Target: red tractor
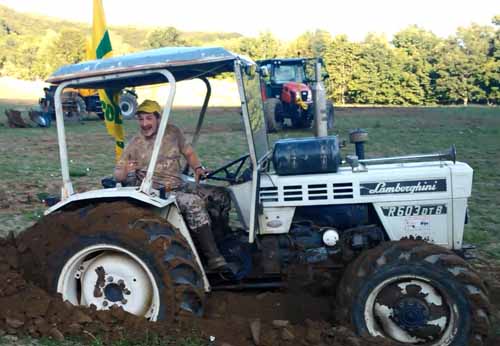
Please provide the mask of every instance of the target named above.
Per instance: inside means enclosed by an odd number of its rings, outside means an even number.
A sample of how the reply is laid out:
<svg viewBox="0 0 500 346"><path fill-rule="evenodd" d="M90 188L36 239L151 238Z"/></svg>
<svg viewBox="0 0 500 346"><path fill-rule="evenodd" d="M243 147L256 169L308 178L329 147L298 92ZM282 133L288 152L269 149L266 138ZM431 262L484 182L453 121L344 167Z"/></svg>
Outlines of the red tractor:
<svg viewBox="0 0 500 346"><path fill-rule="evenodd" d="M288 58L284 59L269 59L256 61L263 72L261 82L262 95L264 102L264 109L267 127L270 132L280 130L283 126L286 119L290 119L291 126L295 128L310 128L314 117L314 101L311 86L314 81L313 76L313 64L319 60L316 58ZM326 108L328 128L332 129L334 118L334 109L331 101L327 101Z"/></svg>

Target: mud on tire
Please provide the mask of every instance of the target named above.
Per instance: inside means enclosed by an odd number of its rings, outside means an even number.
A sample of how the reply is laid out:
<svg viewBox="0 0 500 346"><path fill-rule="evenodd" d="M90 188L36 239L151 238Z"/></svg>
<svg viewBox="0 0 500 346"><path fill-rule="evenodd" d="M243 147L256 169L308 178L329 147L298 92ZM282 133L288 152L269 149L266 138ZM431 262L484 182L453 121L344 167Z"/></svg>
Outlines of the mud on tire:
<svg viewBox="0 0 500 346"><path fill-rule="evenodd" d="M69 299L78 304L85 291L87 274L94 286L95 291L89 292L94 306L107 299L106 306L97 306L103 308L116 304L130 311L127 304L146 299L143 304L146 312L142 314L153 320L172 320L181 314L198 315L203 314L204 296L202 276L194 255L179 231L151 211L126 202L115 202L99 204L72 211L62 211L46 217L18 237L17 244L25 277L53 293L62 293L64 298ZM134 276L128 276L120 266L113 266L116 262L125 263L125 269L141 272L140 269L127 268L127 263L134 262L147 268L142 268L149 278L152 296L150 301L138 291L134 292L134 283L130 282ZM80 287L81 293L72 291L76 288ZM87 269L79 272L83 264Z"/></svg>
<svg viewBox="0 0 500 346"><path fill-rule="evenodd" d="M441 247L421 241L406 241L389 242L364 252L353 262L347 268L338 287L336 303L337 311L336 317L341 321L349 321L359 335L378 335L406 344L468 346L485 344L489 329L490 306L485 285L477 273L461 258L452 252Z"/></svg>

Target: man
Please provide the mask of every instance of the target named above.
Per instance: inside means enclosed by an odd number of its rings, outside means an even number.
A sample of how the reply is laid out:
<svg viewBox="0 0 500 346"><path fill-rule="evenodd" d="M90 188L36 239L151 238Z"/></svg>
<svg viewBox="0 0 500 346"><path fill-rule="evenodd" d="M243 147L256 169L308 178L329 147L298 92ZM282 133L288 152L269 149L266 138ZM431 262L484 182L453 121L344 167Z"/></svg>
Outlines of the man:
<svg viewBox="0 0 500 346"><path fill-rule="evenodd" d="M198 185L198 181L209 172L201 164L199 159L192 147L186 140L181 130L175 126L168 124L164 135L153 177L153 186L163 186L174 195L195 242L205 257L209 270L227 270L227 263L218 250L212 231L212 225L219 227L227 226L230 204L230 200L227 193L215 187ZM144 179L151 157L161 117L161 108L156 101L146 100L137 108L136 115L140 128L140 133L132 138L124 150L115 170L115 178L121 182L125 182L129 185L137 185ZM196 184L189 184L181 179L181 157L184 157L194 172Z"/></svg>

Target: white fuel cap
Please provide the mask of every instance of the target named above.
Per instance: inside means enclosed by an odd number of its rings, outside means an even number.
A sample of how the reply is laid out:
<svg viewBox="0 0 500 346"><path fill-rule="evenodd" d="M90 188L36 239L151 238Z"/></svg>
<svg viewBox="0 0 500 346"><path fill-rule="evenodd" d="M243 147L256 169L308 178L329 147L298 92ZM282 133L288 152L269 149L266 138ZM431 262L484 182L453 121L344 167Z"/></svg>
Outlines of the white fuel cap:
<svg viewBox="0 0 500 346"><path fill-rule="evenodd" d="M339 235L337 231L332 229L328 229L330 230L326 230L323 234L323 241L325 245L330 246L335 246L339 240Z"/></svg>

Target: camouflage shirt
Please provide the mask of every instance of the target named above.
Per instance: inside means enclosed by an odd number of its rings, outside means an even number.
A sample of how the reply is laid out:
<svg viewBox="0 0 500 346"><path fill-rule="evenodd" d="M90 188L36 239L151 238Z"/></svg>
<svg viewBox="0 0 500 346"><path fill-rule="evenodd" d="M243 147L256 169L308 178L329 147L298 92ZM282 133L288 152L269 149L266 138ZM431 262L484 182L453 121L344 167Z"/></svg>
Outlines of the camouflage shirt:
<svg viewBox="0 0 500 346"><path fill-rule="evenodd" d="M168 125L163 139L153 177L153 183L164 185L167 190L178 188L184 184L180 176L181 170L181 155L185 156L186 151L192 146L186 140L181 130L173 125ZM151 158L156 137L148 138L139 133L131 139L124 150L120 159L116 165L120 167L126 167L129 161L137 161L139 169L146 172Z"/></svg>

